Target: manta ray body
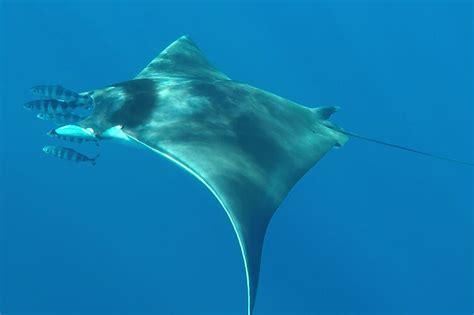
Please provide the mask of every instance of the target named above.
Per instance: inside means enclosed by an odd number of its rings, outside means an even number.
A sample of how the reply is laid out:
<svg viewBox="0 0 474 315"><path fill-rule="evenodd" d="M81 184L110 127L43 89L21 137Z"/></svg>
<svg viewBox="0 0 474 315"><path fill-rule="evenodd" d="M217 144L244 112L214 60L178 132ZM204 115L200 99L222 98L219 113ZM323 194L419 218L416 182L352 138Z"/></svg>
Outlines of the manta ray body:
<svg viewBox="0 0 474 315"><path fill-rule="evenodd" d="M237 236L244 262L248 295L247 315L252 315L258 284L262 248L266 230L272 216L288 193L300 178L332 148L342 146L350 136L383 145L459 164L474 166L472 162L461 161L366 137L346 131L329 121L330 117L339 107L323 107L309 108L244 83L234 81L210 64L196 45L188 37L183 36L169 46L146 66L134 79L83 93L77 93L58 85L38 85L29 90L34 93L49 98L25 103L24 108L31 110L39 110L42 118L58 123L74 123L47 132L49 136L73 142L91 141L96 143L105 139L113 139L150 150L172 161L194 176L206 186L217 199L228 215ZM95 163L98 156L90 158L70 148L46 145L44 152L66 160ZM76 112L89 113L85 119Z"/></svg>
<svg viewBox="0 0 474 315"><path fill-rule="evenodd" d="M49 136L74 142L92 141L96 143L104 139L113 139L149 149L176 163L203 183L217 199L226 212L236 233L244 261L248 292L248 315L252 314L257 291L262 248L266 229L273 214L296 182L320 159L332 148L343 146L350 134L328 120L338 107L308 108L252 86L232 80L209 63L199 49L188 37L184 36L170 45L137 75L134 79L83 93L77 93L58 85L42 85L31 88L30 92L49 98L25 103L24 108L39 110L38 117L58 123L68 122L73 123L50 131ZM46 145L44 152L67 160L95 162L96 158L90 158L70 148ZM76 110L89 112L87 118L76 114Z"/></svg>
<svg viewBox="0 0 474 315"><path fill-rule="evenodd" d="M301 177L332 148L342 146L349 137L327 120L337 107L308 108L252 86L232 80L210 64L190 38L184 36L173 43L160 54L132 80L83 93L93 96L95 106L90 116L77 124L84 128L91 128L104 138L112 138L148 148L172 161L193 175L205 185L217 199L226 212L236 233L244 261L248 293L248 315L252 314L258 284L262 247L266 230L271 217L290 190Z"/></svg>

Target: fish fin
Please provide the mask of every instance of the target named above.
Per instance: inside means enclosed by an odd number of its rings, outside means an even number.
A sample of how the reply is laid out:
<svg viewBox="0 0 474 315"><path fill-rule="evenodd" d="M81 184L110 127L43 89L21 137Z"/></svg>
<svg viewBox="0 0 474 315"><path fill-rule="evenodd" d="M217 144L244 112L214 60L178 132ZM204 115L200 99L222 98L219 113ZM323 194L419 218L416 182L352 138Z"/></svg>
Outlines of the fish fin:
<svg viewBox="0 0 474 315"><path fill-rule="evenodd" d="M317 130L313 130L314 133L319 133L326 134L330 136L336 140L334 147L336 148L340 148L348 141L349 137L345 134L338 132L338 130L344 130L332 122L328 120L332 115L340 109L340 106L328 106L326 107L318 107L310 109L315 115L318 119L315 125ZM322 129L320 128L324 128L324 132Z"/></svg>
<svg viewBox="0 0 474 315"><path fill-rule="evenodd" d="M311 111L312 111L316 114L318 118L325 120L329 119L332 114L333 114L340 109L340 106L329 106L327 107L320 107L312 108Z"/></svg>
<svg viewBox="0 0 474 315"><path fill-rule="evenodd" d="M229 80L229 77L224 74L214 67L206 58L201 51L188 36L183 36L170 45L164 50L143 69L134 79L152 79L162 77L176 77L195 78L207 80Z"/></svg>
<svg viewBox="0 0 474 315"><path fill-rule="evenodd" d="M177 156L163 148L158 149L141 141L133 136L128 136L133 140L172 161L180 166L200 180L211 192L217 199L228 215L238 239L244 263L247 288L247 315L252 315L257 293L263 243L268 224L279 204L287 192L285 188L280 192L275 192L276 196L269 197L266 187L258 187L257 183L252 183L252 179L241 176L234 177L235 173L225 167L233 163L224 163L216 168L224 167L224 171L228 169L230 177L213 174L214 169L210 171L206 168L201 169L199 164L187 164L188 159L182 160ZM199 154L205 152L196 152L200 161L203 156ZM192 154L186 154L182 157L192 157ZM300 174L291 179L297 180ZM190 165L194 165L198 169L195 169Z"/></svg>
<svg viewBox="0 0 474 315"><path fill-rule="evenodd" d="M100 157L100 153L99 153L94 157L90 159L90 160L93 166L97 165L96 164L96 160Z"/></svg>

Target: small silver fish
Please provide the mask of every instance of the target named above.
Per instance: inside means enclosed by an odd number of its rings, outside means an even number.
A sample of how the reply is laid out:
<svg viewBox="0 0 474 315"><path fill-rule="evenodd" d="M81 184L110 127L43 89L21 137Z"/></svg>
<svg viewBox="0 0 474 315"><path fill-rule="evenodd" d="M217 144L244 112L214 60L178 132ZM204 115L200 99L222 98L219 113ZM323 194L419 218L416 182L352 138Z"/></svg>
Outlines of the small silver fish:
<svg viewBox="0 0 474 315"><path fill-rule="evenodd" d="M36 117L43 120L51 121L55 123L62 124L69 124L78 122L85 119L85 117L72 113L59 114L39 113Z"/></svg>
<svg viewBox="0 0 474 315"><path fill-rule="evenodd" d="M86 142L93 142L98 146L99 146L98 141L97 139L87 138L76 136L58 134L55 129L48 131L47 135L53 138L60 139L58 140L68 141L74 143L78 143L80 144Z"/></svg>
<svg viewBox="0 0 474 315"><path fill-rule="evenodd" d="M45 113L58 114L64 114L72 111L79 107L79 105L73 102L66 102L53 99L46 100L37 100L28 102L24 104L24 108L31 110L37 110Z"/></svg>
<svg viewBox="0 0 474 315"><path fill-rule="evenodd" d="M39 85L31 88L30 91L35 94L60 100L67 101L73 101L77 100L82 97L77 93L67 89L59 85Z"/></svg>
<svg viewBox="0 0 474 315"><path fill-rule="evenodd" d="M93 158L90 158L70 148L63 147L57 146L46 146L42 149L44 153L63 159L78 162L91 162L93 166L94 165L96 164L96 160L99 156L99 154Z"/></svg>

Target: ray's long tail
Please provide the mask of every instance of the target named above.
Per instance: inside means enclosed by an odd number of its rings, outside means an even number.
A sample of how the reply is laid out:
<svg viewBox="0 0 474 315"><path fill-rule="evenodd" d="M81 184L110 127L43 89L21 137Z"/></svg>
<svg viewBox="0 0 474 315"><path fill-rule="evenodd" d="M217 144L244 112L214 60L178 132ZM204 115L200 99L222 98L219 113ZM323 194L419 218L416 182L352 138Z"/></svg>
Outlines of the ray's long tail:
<svg viewBox="0 0 474 315"><path fill-rule="evenodd" d="M474 163L455 159L450 158L433 154L415 149L395 144L394 144L379 140L363 136L337 128L338 129L333 129L348 136L379 144L406 151L438 159L454 163L466 165L470 166L474 166Z"/></svg>

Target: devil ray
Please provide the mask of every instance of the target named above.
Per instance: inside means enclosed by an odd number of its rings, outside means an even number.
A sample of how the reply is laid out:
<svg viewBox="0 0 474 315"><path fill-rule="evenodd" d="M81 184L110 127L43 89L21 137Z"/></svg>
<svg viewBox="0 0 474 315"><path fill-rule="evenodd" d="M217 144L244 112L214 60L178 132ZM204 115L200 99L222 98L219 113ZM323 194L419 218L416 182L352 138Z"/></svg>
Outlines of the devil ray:
<svg viewBox="0 0 474 315"><path fill-rule="evenodd" d="M261 253L266 230L272 216L285 197L298 180L333 147L340 147L347 141L349 136L407 151L460 164L474 166L473 162L466 162L436 155L348 132L330 122L329 118L339 108L335 107L308 108L252 86L232 80L209 63L194 43L187 37L182 37L169 46L132 80L112 85L105 88L77 94L60 86L37 86L32 88L33 93L54 98L46 102L72 102L64 115L74 116L77 102L92 112L85 120L49 131L63 139L75 138L79 140L96 142L108 139L114 139L124 143L146 148L172 161L194 176L208 188L225 210L235 231L242 252L248 291L247 314L251 315L255 302L259 277ZM47 146L43 150L47 153L67 159L96 162L97 156L90 158L70 148ZM28 104L26 108L37 108Z"/></svg>
<svg viewBox="0 0 474 315"><path fill-rule="evenodd" d="M348 136L340 132L327 119L337 108L308 108L252 86L232 80L209 63L194 43L187 37L182 37L168 47L132 80L87 92L94 100L95 106L91 115L77 124L84 128L91 128L102 138L112 138L145 147L175 163L197 178L208 188L225 210L236 233L244 261L248 293L248 315L252 314L258 285L261 255L265 233L271 217L290 190L305 173L334 146L342 146L346 141Z"/></svg>

